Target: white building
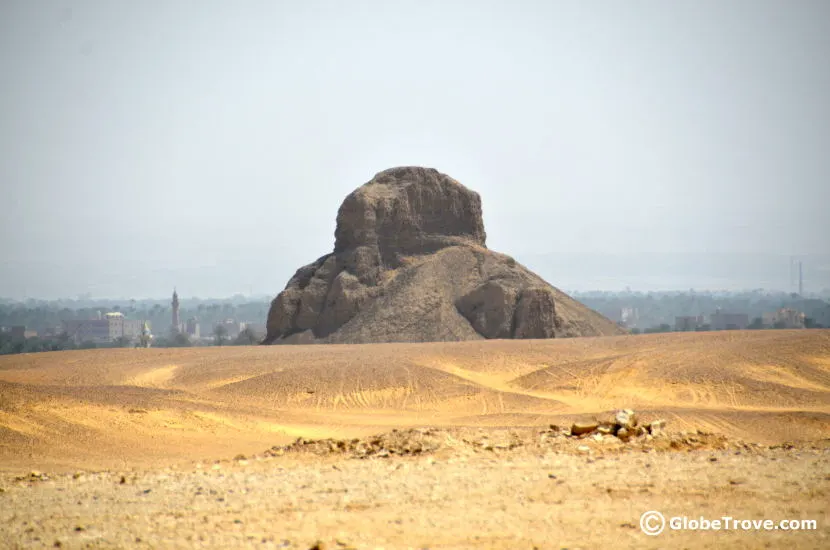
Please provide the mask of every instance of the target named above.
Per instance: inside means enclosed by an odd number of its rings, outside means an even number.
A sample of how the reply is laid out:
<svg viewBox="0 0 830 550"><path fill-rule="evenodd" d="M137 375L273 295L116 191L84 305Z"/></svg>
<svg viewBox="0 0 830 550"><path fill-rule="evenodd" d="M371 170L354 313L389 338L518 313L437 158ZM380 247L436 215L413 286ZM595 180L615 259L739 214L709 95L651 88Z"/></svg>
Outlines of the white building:
<svg viewBox="0 0 830 550"><path fill-rule="evenodd" d="M762 321L764 326L778 328L786 328L790 329L797 328L805 328L805 314L796 310L789 308L782 308L777 311L762 314Z"/></svg>

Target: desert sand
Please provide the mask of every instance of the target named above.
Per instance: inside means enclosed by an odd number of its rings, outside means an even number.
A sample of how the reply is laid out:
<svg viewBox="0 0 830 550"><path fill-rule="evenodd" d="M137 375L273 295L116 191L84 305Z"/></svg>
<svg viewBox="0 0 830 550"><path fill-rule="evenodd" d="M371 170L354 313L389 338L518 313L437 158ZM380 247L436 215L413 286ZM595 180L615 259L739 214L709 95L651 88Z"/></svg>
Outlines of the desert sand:
<svg viewBox="0 0 830 550"><path fill-rule="evenodd" d="M0 357L0 538L7 547L207 547L310 548L319 540L330 548L591 548L612 544L622 547L827 547L830 542L830 330L802 330L672 334L550 340L478 341L446 343L97 350ZM817 520L817 529L800 531L718 532L671 531L650 538L639 530L640 514L653 508L672 515ZM669 434L649 441L550 436L550 425L567 426L575 420L606 417L618 408L635 409L643 422L665 418ZM411 451L409 442L362 460L332 444L289 445L297 439L367 440L393 430L406 441L428 436L434 445Z"/></svg>

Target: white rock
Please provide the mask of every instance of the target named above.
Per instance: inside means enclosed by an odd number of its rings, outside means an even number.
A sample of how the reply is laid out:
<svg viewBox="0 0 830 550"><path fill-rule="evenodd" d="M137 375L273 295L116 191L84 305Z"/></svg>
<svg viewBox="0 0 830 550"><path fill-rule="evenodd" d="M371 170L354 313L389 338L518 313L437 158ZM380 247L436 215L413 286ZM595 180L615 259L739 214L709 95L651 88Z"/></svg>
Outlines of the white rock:
<svg viewBox="0 0 830 550"><path fill-rule="evenodd" d="M622 428L631 428L637 425L637 419L636 415L634 411L629 409L624 409L617 412L615 416L615 421L618 426Z"/></svg>

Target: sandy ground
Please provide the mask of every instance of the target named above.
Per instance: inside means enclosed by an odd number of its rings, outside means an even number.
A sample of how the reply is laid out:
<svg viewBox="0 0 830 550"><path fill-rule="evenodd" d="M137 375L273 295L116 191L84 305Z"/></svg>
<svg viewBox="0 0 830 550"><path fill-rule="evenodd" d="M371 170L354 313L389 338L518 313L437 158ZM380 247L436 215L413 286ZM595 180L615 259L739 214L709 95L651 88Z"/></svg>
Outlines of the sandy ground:
<svg viewBox="0 0 830 550"><path fill-rule="evenodd" d="M173 548L210 547L312 548L319 540L327 548L597 548L612 543L619 548L827 548L830 543L830 449L827 445L794 449L744 449L655 452L632 451L606 454L594 445L586 454L570 449L446 452L428 456L359 459L311 456L252 457L190 467L56 475L47 479L0 480L0 531L7 547L122 548ZM640 529L640 515L654 509L669 517L720 519L726 515L737 520L816 520L816 528L795 531L765 530L674 531L668 528L658 536L647 536Z"/></svg>
<svg viewBox="0 0 830 550"><path fill-rule="evenodd" d="M500 341L405 345L260 347L163 350L100 350L0 357L0 547L140 547L247 546L311 548L318 539L330 548L592 548L612 544L623 547L770 547L823 548L829 547L830 330L655 335L546 341ZM601 439L545 438L546 426L605 416L617 408L636 408L642 420L668 419L669 435L624 444L612 436ZM359 438L413 427L434 428L440 443L412 457L391 453L360 459L342 449L328 452L316 445L281 448L298 438ZM774 530L666 531L654 538L643 535L639 523L642 512L660 510L668 517L816 520L816 530Z"/></svg>

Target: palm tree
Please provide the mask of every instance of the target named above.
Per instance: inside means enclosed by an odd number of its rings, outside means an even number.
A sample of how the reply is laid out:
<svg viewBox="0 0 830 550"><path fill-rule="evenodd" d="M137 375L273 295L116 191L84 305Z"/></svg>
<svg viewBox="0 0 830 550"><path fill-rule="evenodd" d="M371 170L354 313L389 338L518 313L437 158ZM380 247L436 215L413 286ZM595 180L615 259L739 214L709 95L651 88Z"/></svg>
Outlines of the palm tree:
<svg viewBox="0 0 830 550"><path fill-rule="evenodd" d="M254 345L258 339L256 334L252 327L246 326L239 334L236 339L236 343L240 345Z"/></svg>
<svg viewBox="0 0 830 550"><path fill-rule="evenodd" d="M227 338L228 331L226 327L221 324L217 324L214 328L213 334L215 339L216 345L220 346L224 343Z"/></svg>

